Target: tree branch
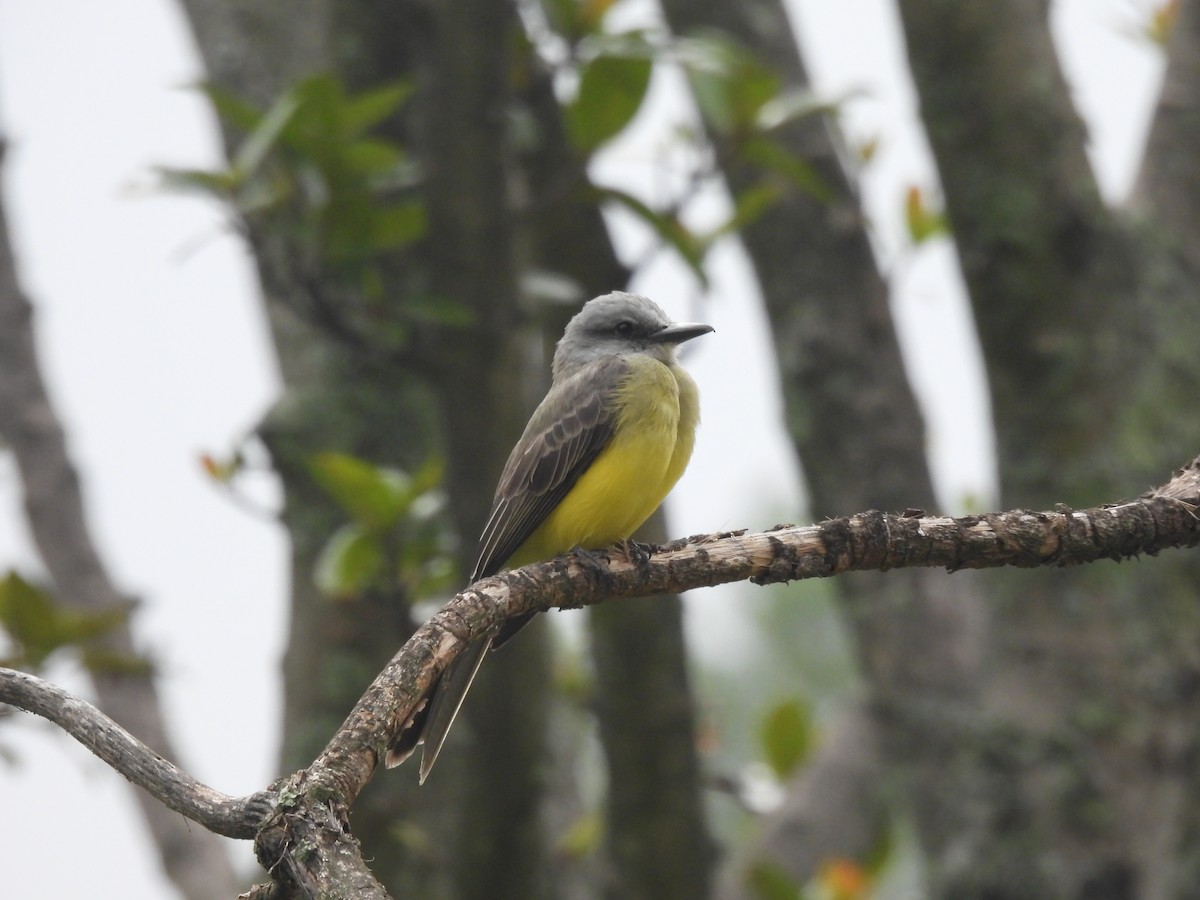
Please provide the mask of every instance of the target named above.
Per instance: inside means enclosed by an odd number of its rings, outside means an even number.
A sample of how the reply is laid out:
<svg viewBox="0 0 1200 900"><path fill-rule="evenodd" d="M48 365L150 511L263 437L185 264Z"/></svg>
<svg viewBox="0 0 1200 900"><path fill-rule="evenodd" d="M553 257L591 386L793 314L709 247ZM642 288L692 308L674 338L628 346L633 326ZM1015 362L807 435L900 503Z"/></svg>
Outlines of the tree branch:
<svg viewBox="0 0 1200 900"><path fill-rule="evenodd" d="M844 572L915 567L973 568L1067 566L1107 559L1119 560L1200 543L1200 461L1199 457L1180 470L1171 481L1135 500L1083 510L1015 511L955 518L926 516L914 509L898 515L872 511L808 526L784 525L763 533L733 532L694 536L652 549L649 555L618 550L571 554L481 580L456 596L415 633L371 685L309 772L350 803L367 782L386 746L440 672L467 644L497 629L506 617L555 608L578 608L614 599L675 592L746 580L762 584L836 575Z"/></svg>
<svg viewBox="0 0 1200 900"><path fill-rule="evenodd" d="M274 790L236 799L217 793L186 776L87 704L33 677L0 668L0 699L53 720L134 782L177 811L217 832L235 837L254 836L259 860L289 890L303 896L387 897L366 866L348 826L348 810L373 773L387 746L434 680L466 645L497 629L506 617L555 608L577 608L618 598L653 595L746 580L762 584L836 575L847 571L921 567L965 568L1067 566L1200 545L1200 456L1161 487L1131 501L1081 510L1015 511L955 518L927 516L913 509L897 515L871 511L810 526L783 525L762 533L733 532L694 536L660 547L627 546L599 552L578 552L479 581L457 595L414 634L377 677L316 760Z"/></svg>
<svg viewBox="0 0 1200 900"><path fill-rule="evenodd" d="M0 667L0 701L40 716L56 724L134 784L141 787L168 807L215 833L234 838L252 839L272 807L272 797L263 791L243 798L228 797L198 782L135 738L91 704L33 675Z"/></svg>

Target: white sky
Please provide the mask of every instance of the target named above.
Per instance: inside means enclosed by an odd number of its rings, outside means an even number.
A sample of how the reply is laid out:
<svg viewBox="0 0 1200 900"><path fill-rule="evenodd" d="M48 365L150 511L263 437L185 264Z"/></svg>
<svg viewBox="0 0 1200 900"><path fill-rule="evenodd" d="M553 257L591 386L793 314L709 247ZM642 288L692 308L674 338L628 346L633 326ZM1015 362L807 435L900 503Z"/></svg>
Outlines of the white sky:
<svg viewBox="0 0 1200 900"><path fill-rule="evenodd" d="M98 4L75 0L0 0L0 126L11 142L3 186L24 284L36 306L43 365L84 481L92 531L118 585L144 602L135 625L140 643L159 664L168 720L187 769L222 792L246 794L275 776L278 668L285 630L286 546L278 526L239 510L209 484L197 463L201 452L221 453L255 425L279 387L245 252L205 202L148 192L153 166L213 166L219 157L213 122L200 98L182 87L198 78L198 63L173 4L159 0ZM902 199L908 184L936 190L890 5L882 0L793 0L817 87L828 96L863 88L868 96L847 106L844 123L853 140L880 139L880 150L865 177L868 207L898 289L893 300L912 377L922 395L942 502L952 511L969 495L987 500L992 481L986 407L950 247L945 241L913 251L902 238ZM745 261L735 244L717 250L712 298L701 298L687 276L667 260L655 261L636 284L680 317L703 318L718 328L686 358L705 395L705 421L694 460L670 505L675 531L690 533L800 519L799 489L778 419L765 327ZM149 853L127 788L101 764L41 720L4 721L0 744L17 762L0 762L0 895L33 899L73 896L165 897L172 893ZM1150 9L1145 0L1059 0L1053 20L1078 103L1092 130L1094 159L1107 195L1119 198L1134 172L1161 65L1152 50L1127 35ZM633 139L617 141L596 174L651 183L660 176L661 126L680 103L666 75ZM19 485L10 461L0 454L0 570L38 571L21 519ZM726 592L712 591L688 599L700 653L716 622L724 633L739 624ZM635 226L621 225L620 244L634 255L644 239ZM61 664L48 677L83 692L86 684ZM719 216L723 198L711 197L694 211L699 220ZM247 873L255 872L248 843L234 848ZM265 483L255 493L266 508L274 499ZM937 395L932 388L949 383L959 395Z"/></svg>

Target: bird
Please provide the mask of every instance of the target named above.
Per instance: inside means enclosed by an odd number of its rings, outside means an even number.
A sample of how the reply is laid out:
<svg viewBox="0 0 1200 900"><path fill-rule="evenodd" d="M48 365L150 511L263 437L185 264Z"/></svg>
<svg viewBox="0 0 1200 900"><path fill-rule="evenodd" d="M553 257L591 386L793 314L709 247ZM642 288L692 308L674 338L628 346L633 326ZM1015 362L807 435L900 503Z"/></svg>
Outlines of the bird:
<svg viewBox="0 0 1200 900"><path fill-rule="evenodd" d="M471 574L471 583L502 570L549 559L576 549L596 549L624 542L658 508L685 470L692 454L699 417L699 393L694 379L678 364L678 345L715 330L707 324L673 322L655 302L638 294L613 292L589 300L569 322L552 358L552 384L511 452L498 483ZM533 617L533 613L508 619L495 635L475 641L451 662L389 749L384 761L389 769L400 764L423 742L419 779L424 784L487 651L500 646Z"/></svg>

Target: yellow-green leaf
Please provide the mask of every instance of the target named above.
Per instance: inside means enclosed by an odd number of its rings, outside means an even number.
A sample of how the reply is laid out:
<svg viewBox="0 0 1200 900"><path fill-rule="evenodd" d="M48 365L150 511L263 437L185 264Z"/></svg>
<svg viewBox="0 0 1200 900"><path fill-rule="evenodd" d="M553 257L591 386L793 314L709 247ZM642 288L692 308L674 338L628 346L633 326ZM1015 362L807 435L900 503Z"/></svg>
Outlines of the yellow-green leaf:
<svg viewBox="0 0 1200 900"><path fill-rule="evenodd" d="M350 599L381 582L384 571L384 559L381 536L367 532L357 525L349 524L338 529L322 548L315 563L314 580L319 590L328 597L341 600Z"/></svg>
<svg viewBox="0 0 1200 900"><path fill-rule="evenodd" d="M939 209L931 207L927 202L920 188L916 186L910 186L906 193L905 208L906 224L911 238L916 245L922 243L933 237L947 233L948 227L944 213Z"/></svg>
<svg viewBox="0 0 1200 900"><path fill-rule="evenodd" d="M373 530L388 529L399 520L413 499L412 480L407 474L395 469L375 466L348 453L326 452L317 455L310 462L310 470L318 484L357 522Z"/></svg>
<svg viewBox="0 0 1200 900"><path fill-rule="evenodd" d="M559 846L560 851L570 858L579 859L590 854L598 847L603 834L603 823L601 817L593 813L588 813L581 816L574 821L560 839Z"/></svg>
<svg viewBox="0 0 1200 900"><path fill-rule="evenodd" d="M803 896L801 887L791 876L775 863L764 861L759 861L751 866L746 873L746 883L752 896L758 900L802 900Z"/></svg>
<svg viewBox="0 0 1200 900"><path fill-rule="evenodd" d="M742 45L725 33L714 29L699 29L676 43L676 52L686 71L697 103L704 118L714 130L724 135L747 134L757 130L760 113L768 103L779 95L780 85L778 78Z"/></svg>
<svg viewBox="0 0 1200 900"><path fill-rule="evenodd" d="M779 778L787 778L807 756L811 748L812 738L811 714L806 703L799 700L790 700L777 705L767 715L762 724L761 737L768 764Z"/></svg>

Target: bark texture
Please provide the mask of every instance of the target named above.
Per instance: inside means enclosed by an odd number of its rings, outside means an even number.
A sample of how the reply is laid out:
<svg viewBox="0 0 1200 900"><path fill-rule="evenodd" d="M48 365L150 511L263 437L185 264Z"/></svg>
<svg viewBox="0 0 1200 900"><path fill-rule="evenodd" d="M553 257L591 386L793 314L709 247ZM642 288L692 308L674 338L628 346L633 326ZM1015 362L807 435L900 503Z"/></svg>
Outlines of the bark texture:
<svg viewBox="0 0 1200 900"><path fill-rule="evenodd" d="M1195 312L1186 310L1171 243L1104 206L1084 152L1085 135L1054 54L1042 1L967 6L938 0L908 0L901 5L909 55L988 366L1005 503L1029 504L1058 482L1068 503L1090 503L1114 485L1116 471L1138 471L1189 444L1194 432L1179 385L1195 385L1195 359L1169 350L1172 335L1191 328ZM988 731L982 735L980 765L989 788L975 800L981 822L991 836L969 865L944 871L936 886L943 897L1166 897L1190 817L1181 803L1183 761L1195 753L1196 722L1186 684L1194 677L1197 621L1184 598L1195 595L1195 565L1188 561L1147 572L1065 574L1037 585L1041 602L1029 604L1029 587L1002 575L987 579L997 604L989 639ZM1156 168L1154 142L1145 166ZM1190 178L1183 176L1178 187L1185 198ZM1172 55L1189 55L1173 41Z"/></svg>

